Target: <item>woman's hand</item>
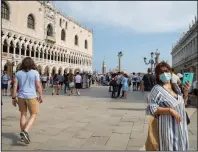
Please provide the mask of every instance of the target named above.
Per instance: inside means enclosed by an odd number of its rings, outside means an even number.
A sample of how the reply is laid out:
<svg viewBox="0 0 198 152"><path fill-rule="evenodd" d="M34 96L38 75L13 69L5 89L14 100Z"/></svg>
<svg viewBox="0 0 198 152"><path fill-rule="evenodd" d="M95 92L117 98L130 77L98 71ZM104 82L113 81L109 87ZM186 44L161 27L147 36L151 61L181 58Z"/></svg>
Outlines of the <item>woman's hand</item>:
<svg viewBox="0 0 198 152"><path fill-rule="evenodd" d="M180 116L177 111L174 110L170 108L170 114L175 118L177 122L181 122L182 120Z"/></svg>
<svg viewBox="0 0 198 152"><path fill-rule="evenodd" d="M16 107L17 101L16 99L12 99L12 105Z"/></svg>
<svg viewBox="0 0 198 152"><path fill-rule="evenodd" d="M188 91L190 87L190 82L188 80L183 86L183 92L184 96L188 96Z"/></svg>

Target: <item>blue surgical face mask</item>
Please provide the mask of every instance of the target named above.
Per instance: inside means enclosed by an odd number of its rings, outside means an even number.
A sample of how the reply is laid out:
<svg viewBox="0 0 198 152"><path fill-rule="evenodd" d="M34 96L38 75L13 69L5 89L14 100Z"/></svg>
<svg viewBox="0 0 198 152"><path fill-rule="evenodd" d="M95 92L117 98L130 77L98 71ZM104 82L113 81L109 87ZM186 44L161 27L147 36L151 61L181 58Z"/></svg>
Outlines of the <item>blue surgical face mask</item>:
<svg viewBox="0 0 198 152"><path fill-rule="evenodd" d="M160 80L164 83L166 83L171 80L171 73L164 73L160 75Z"/></svg>

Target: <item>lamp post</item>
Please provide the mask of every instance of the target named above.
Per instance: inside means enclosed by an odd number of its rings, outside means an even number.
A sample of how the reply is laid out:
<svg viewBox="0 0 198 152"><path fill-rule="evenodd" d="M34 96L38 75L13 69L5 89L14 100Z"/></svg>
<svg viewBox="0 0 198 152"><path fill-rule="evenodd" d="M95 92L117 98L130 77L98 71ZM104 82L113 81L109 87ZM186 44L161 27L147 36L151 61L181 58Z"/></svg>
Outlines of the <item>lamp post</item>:
<svg viewBox="0 0 198 152"><path fill-rule="evenodd" d="M151 71L153 71L153 67L154 61L153 56L154 58L154 54L155 53L151 52L151 60L150 58L148 62L147 63L147 59L148 58L144 57L144 62L146 65L151 64Z"/></svg>
<svg viewBox="0 0 198 152"><path fill-rule="evenodd" d="M117 55L118 57L118 71L121 72L121 57L123 56L123 52L121 51L117 53L119 54Z"/></svg>

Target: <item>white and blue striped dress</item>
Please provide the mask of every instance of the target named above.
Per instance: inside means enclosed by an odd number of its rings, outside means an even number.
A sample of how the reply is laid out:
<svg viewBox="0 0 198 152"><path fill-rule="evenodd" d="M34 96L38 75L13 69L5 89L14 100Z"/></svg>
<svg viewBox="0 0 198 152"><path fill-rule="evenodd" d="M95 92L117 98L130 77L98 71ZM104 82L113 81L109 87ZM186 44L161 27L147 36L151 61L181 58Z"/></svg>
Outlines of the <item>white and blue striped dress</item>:
<svg viewBox="0 0 198 152"><path fill-rule="evenodd" d="M178 94L178 98L176 98L169 93L166 89L159 85L157 85L151 90L150 97L150 103L148 107L148 113L152 115L155 113L158 107L170 107L178 112L182 119L182 121L181 122L177 122L175 118L173 116L169 115L160 115L158 116L159 128L159 150L162 151L187 151L189 147L188 138L188 130L187 126L186 117L185 106L182 94Z"/></svg>

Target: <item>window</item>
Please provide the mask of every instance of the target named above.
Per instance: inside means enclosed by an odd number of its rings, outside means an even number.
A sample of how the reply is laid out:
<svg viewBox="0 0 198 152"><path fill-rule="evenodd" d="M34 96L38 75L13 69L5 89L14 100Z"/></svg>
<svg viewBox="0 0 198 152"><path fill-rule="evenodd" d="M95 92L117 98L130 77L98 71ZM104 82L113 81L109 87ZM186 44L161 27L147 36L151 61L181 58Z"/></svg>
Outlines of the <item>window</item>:
<svg viewBox="0 0 198 152"><path fill-rule="evenodd" d="M85 42L85 49L88 49L88 43L86 39Z"/></svg>
<svg viewBox="0 0 198 152"><path fill-rule="evenodd" d="M60 19L60 26L62 26L62 19Z"/></svg>
<svg viewBox="0 0 198 152"><path fill-rule="evenodd" d="M68 25L66 21L65 26L65 28L66 30Z"/></svg>
<svg viewBox="0 0 198 152"><path fill-rule="evenodd" d="M78 45L78 37L79 36L75 35L75 45Z"/></svg>
<svg viewBox="0 0 198 152"><path fill-rule="evenodd" d="M35 23L34 18L32 14L28 15L27 27L33 29L35 28Z"/></svg>
<svg viewBox="0 0 198 152"><path fill-rule="evenodd" d="M62 29L61 34L61 40L65 41L65 31L66 30Z"/></svg>
<svg viewBox="0 0 198 152"><path fill-rule="evenodd" d="M1 17L4 19L9 20L10 13L8 5L3 1L2 0L1 11Z"/></svg>
<svg viewBox="0 0 198 152"><path fill-rule="evenodd" d="M48 24L47 29L47 36L53 36L53 28L51 24Z"/></svg>

